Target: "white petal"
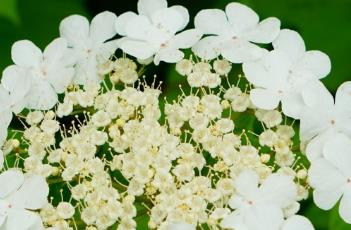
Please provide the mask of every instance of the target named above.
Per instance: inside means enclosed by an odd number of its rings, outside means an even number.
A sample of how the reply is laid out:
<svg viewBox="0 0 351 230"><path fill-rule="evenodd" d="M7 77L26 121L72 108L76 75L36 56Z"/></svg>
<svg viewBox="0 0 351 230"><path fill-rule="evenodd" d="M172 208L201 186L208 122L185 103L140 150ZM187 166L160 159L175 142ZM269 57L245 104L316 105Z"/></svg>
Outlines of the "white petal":
<svg viewBox="0 0 351 230"><path fill-rule="evenodd" d="M4 143L7 138L8 132L7 127L8 129L7 125L5 125L0 122L0 146L3 146ZM3 159L2 159L3 161L5 160Z"/></svg>
<svg viewBox="0 0 351 230"><path fill-rule="evenodd" d="M14 196L10 198L13 200L14 204L27 209L36 210L41 208L48 203L48 199L49 189L48 185L43 176L33 175L25 179L24 183L23 184L20 188L14 195Z"/></svg>
<svg viewBox="0 0 351 230"><path fill-rule="evenodd" d="M275 39L276 39L280 31L280 24L281 24L279 19L272 17L264 20L260 22L256 28L248 32L245 36L249 41L257 43L261 43L265 44L270 43Z"/></svg>
<svg viewBox="0 0 351 230"><path fill-rule="evenodd" d="M58 97L55 91L51 85L47 82L37 78L38 77L32 77L32 82L31 89L27 97L28 108L31 109L44 110L48 110L54 107L54 106L58 101Z"/></svg>
<svg viewBox="0 0 351 230"><path fill-rule="evenodd" d="M285 91L288 84L288 75L290 63L287 57L284 53L277 51L272 51L268 53L265 53L263 57L257 61L247 62L243 64L243 70L248 81L254 85L257 86L269 89L273 89L277 91Z"/></svg>
<svg viewBox="0 0 351 230"><path fill-rule="evenodd" d="M13 97L19 97L16 99L21 100L28 93L30 86L30 79L27 75L24 69L19 67L15 65L10 65L12 66L9 66L4 70L3 75L1 79L1 82L4 88L11 93Z"/></svg>
<svg viewBox="0 0 351 230"><path fill-rule="evenodd" d="M255 171L251 170L247 170L242 172L241 172L234 182L234 186L236 189L238 193L244 197L250 197L252 194L256 192L258 188L259 178L259 177Z"/></svg>
<svg viewBox="0 0 351 230"><path fill-rule="evenodd" d="M295 216L292 216L285 221L283 225L282 230L314 230L314 228L311 222L305 217L297 215L293 215Z"/></svg>
<svg viewBox="0 0 351 230"><path fill-rule="evenodd" d="M154 61L155 65L157 65L161 62L159 61L163 61L167 63L175 63L183 59L184 55L184 53L176 49L161 49L155 56Z"/></svg>
<svg viewBox="0 0 351 230"><path fill-rule="evenodd" d="M73 80L76 84L83 85L98 83L101 81L97 73L97 59L95 56L91 56L87 59L85 59L77 63L76 68L76 73Z"/></svg>
<svg viewBox="0 0 351 230"><path fill-rule="evenodd" d="M114 13L107 11L103 11L105 12L100 13L93 18L91 22L90 29L90 38L97 43L102 43L116 35L115 25L117 18L117 17Z"/></svg>
<svg viewBox="0 0 351 230"><path fill-rule="evenodd" d="M36 230L40 230L43 229L42 223L41 219L39 215L33 212L22 209L23 210L14 210L9 213L8 218L6 222L6 230L19 230L19 229L23 230L27 230L34 229L31 227L37 226Z"/></svg>
<svg viewBox="0 0 351 230"><path fill-rule="evenodd" d="M156 52L154 48L149 44L145 42L129 40L125 40L121 45L121 49L126 53L137 58L142 59L147 59L154 55Z"/></svg>
<svg viewBox="0 0 351 230"><path fill-rule="evenodd" d="M302 110L300 117L300 139L303 141L307 141L322 133L327 130L330 126L330 120L328 113L322 108L316 107L312 108L306 107Z"/></svg>
<svg viewBox="0 0 351 230"><path fill-rule="evenodd" d="M315 204L322 209L327 210L333 207L337 202L340 198L343 192L343 186L346 180L344 176L333 166L326 160L322 158L318 159L315 159L310 168L308 173L309 177L309 183L314 189L313 196Z"/></svg>
<svg viewBox="0 0 351 230"><path fill-rule="evenodd" d="M279 35L275 41L273 41L273 45L274 49L277 49L283 51L288 54L291 59L292 57L292 60L297 61L304 53L306 49L305 44L301 36L295 31L287 29L284 29L280 31Z"/></svg>
<svg viewBox="0 0 351 230"><path fill-rule="evenodd" d="M137 17L132 17L127 24L125 30L127 37L140 40L145 40L149 35L149 33L151 29L151 24L148 18L144 16L135 16Z"/></svg>
<svg viewBox="0 0 351 230"><path fill-rule="evenodd" d="M236 38L238 39L228 41L224 43L223 44L221 52L222 56L233 63L242 63L259 59L260 58L266 53L266 50L256 45L244 40L240 39Z"/></svg>
<svg viewBox="0 0 351 230"><path fill-rule="evenodd" d="M329 191L335 189L335 190L340 189L345 182L346 177L342 175L340 171L328 161L326 159L320 158L321 159L316 159L312 164L309 170L309 182L312 187L319 190L327 190Z"/></svg>
<svg viewBox="0 0 351 230"><path fill-rule="evenodd" d="M48 78L49 81L53 87L56 93L60 93L58 94L64 93L68 86L73 83L73 79L75 72L74 68L72 67L61 67L63 66L53 69L52 68Z"/></svg>
<svg viewBox="0 0 351 230"><path fill-rule="evenodd" d="M319 107L325 111L332 110L334 106L334 99L330 92L328 90L324 85L323 83L318 80L311 80L313 81L308 81L308 82L305 87L304 86L301 93L304 101L308 107L313 108Z"/></svg>
<svg viewBox="0 0 351 230"><path fill-rule="evenodd" d="M152 21L153 25L160 29L161 29L172 35L181 30L184 26L184 20L183 15L176 10L171 8L165 8L167 9L162 9L156 12L152 15Z"/></svg>
<svg viewBox="0 0 351 230"><path fill-rule="evenodd" d="M66 52L68 45L66 39L62 38L58 38L54 40L45 48L44 53L44 57L46 65L49 66L55 65L61 61L66 53Z"/></svg>
<svg viewBox="0 0 351 230"><path fill-rule="evenodd" d="M2 142L6 139L7 135L7 130L10 124L13 117L12 112L9 110L3 110L1 111L0 112L0 133L1 131L0 137L0 144L2 145L4 143L1 143Z"/></svg>
<svg viewBox="0 0 351 230"><path fill-rule="evenodd" d="M29 68L30 67L35 67L39 65L42 60L42 53L40 49L34 44L31 41L27 40L22 40L14 43L11 51L12 59L16 65Z"/></svg>
<svg viewBox="0 0 351 230"><path fill-rule="evenodd" d="M346 115L350 115L351 113L351 81L347 81L340 85L336 93L335 102L335 104L339 112Z"/></svg>
<svg viewBox="0 0 351 230"><path fill-rule="evenodd" d="M247 226L245 225L244 221L243 216L241 216L239 212L233 212L227 216L221 221L220 226L225 229L245 230L249 230Z"/></svg>
<svg viewBox="0 0 351 230"><path fill-rule="evenodd" d="M205 9L207 10L202 10L196 15L194 23L195 23L195 28L200 30L205 34L219 35L224 33L225 31L229 29L229 24L226 15L222 10L214 9Z"/></svg>
<svg viewBox="0 0 351 230"><path fill-rule="evenodd" d="M245 5L238 3L231 3L226 6L226 13L230 23L236 31L240 32L253 27L257 25L259 21L259 18L257 14L250 8Z"/></svg>
<svg viewBox="0 0 351 230"><path fill-rule="evenodd" d="M257 107L261 109L268 110L272 110L278 107L281 98L280 96L276 91L265 89L259 88L255 88L257 89L252 89L250 92L250 98L253 104Z"/></svg>
<svg viewBox="0 0 351 230"><path fill-rule="evenodd" d="M66 18L61 21L59 29L60 31L60 36L64 38L68 41L69 46L76 47L81 47L81 48L86 46L89 38L89 22L85 17L78 15L73 15Z"/></svg>
<svg viewBox="0 0 351 230"><path fill-rule="evenodd" d="M144 15L150 18L155 12L161 9L163 9L167 7L167 1L165 0L139 0L138 2L137 9L138 7L138 12L140 15Z"/></svg>
<svg viewBox="0 0 351 230"><path fill-rule="evenodd" d="M339 209L339 213L342 219L349 224L351 224L351 190L349 187L341 199Z"/></svg>
<svg viewBox="0 0 351 230"><path fill-rule="evenodd" d="M179 29L181 30L185 28L189 22L189 14L188 10L184 7L179 5L174 5L176 6L169 7L174 10L176 10L181 16L182 14L183 20L183 24L181 28Z"/></svg>
<svg viewBox="0 0 351 230"><path fill-rule="evenodd" d="M4 199L6 197L15 191L23 184L24 180L24 176L22 172L21 171L12 169L4 172L1 174L0 175L0 186L1 184L0 191L0 198Z"/></svg>
<svg viewBox="0 0 351 230"><path fill-rule="evenodd" d="M318 51L309 51L305 52L300 60L297 65L299 69L302 69L310 71L315 77L319 79L323 78L329 74L331 69L331 63L330 59L325 53Z"/></svg>
<svg viewBox="0 0 351 230"><path fill-rule="evenodd" d="M4 166L4 155L2 150L0 148L0 170L2 170ZM0 146L2 145L2 140L1 140L2 138L0 137ZM0 136L3 135L1 133L2 131L0 130ZM1 220L0 221L0 227L1 225ZM0 218L1 219L1 215Z"/></svg>
<svg viewBox="0 0 351 230"><path fill-rule="evenodd" d="M309 161L313 163L315 159L318 159L322 157L323 155L323 151L324 145L328 139L329 139L336 134L338 134L332 129L327 131L326 131L312 139L308 144L306 148L306 155Z"/></svg>
<svg viewBox="0 0 351 230"><path fill-rule="evenodd" d="M185 49L190 48L201 39L202 35L202 33L200 30L196 29L191 29L182 32L178 34L175 37L174 36L170 42L170 46L171 46L178 49Z"/></svg>
<svg viewBox="0 0 351 230"><path fill-rule="evenodd" d="M126 36L126 28L129 21L133 18L137 16L138 15L133 12L126 12L121 15L116 19L115 26L117 33L123 36Z"/></svg>
<svg viewBox="0 0 351 230"><path fill-rule="evenodd" d="M283 113L287 116L295 119L299 119L302 110L305 105L304 101L301 95L297 93L291 93L287 95L285 95L282 99L282 109Z"/></svg>
<svg viewBox="0 0 351 230"><path fill-rule="evenodd" d="M282 210L278 207L273 205L268 204L266 205L260 205L252 207L246 214L245 217L245 222L249 227L250 230L262 229L267 230L278 230L283 222L284 218Z"/></svg>
<svg viewBox="0 0 351 230"><path fill-rule="evenodd" d="M351 141L348 137L343 134L336 134L327 141L324 146L323 152L323 156L330 162L346 176L351 176Z"/></svg>
<svg viewBox="0 0 351 230"><path fill-rule="evenodd" d="M259 199L258 203L267 204L272 204L277 205L282 208L284 208L290 205L294 202L296 198L297 192L296 186L291 177L285 175L277 174L271 174L262 184L259 189L260 190L258 199Z"/></svg>
<svg viewBox="0 0 351 230"><path fill-rule="evenodd" d="M106 62L116 51L120 46L120 43L121 45L124 38L120 38L122 39L117 39L103 43L98 51L97 56L97 58L100 63L102 62Z"/></svg>
<svg viewBox="0 0 351 230"><path fill-rule="evenodd" d="M7 214L4 208L3 208L6 203L2 204L1 200L0 202L0 230L5 230L5 224L4 224L7 218Z"/></svg>
<svg viewBox="0 0 351 230"><path fill-rule="evenodd" d="M199 57L205 60L211 60L219 56L220 52L220 44L221 40L219 36L209 36L202 39L196 44L192 47L192 51Z"/></svg>

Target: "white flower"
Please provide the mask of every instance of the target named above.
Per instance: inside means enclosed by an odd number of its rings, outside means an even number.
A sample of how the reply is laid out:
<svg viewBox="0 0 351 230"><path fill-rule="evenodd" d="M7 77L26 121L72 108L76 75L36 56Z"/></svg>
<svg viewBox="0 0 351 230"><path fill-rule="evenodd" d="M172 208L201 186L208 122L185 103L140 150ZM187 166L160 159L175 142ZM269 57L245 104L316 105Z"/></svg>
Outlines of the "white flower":
<svg viewBox="0 0 351 230"><path fill-rule="evenodd" d="M293 118L298 119L302 109L308 102L308 98L303 97L303 94L317 93L313 90L319 90L324 87L318 80L324 77L330 72L331 64L328 56L319 51L306 51L304 42L299 34L294 31L285 29L280 32L278 37L273 43L274 50L264 55L260 60L244 63L243 68L245 75L249 82L253 84L256 88L251 91L251 99L254 105L261 109L270 110L275 109L281 101L284 114Z"/></svg>
<svg viewBox="0 0 351 230"><path fill-rule="evenodd" d="M29 78L30 89L26 96L26 107L31 109L46 110L50 109L58 102L57 93L63 93L68 85L70 84L73 76L74 70L70 63L68 62L66 57L67 53L67 43L65 39L59 38L49 44L43 52L30 41L24 40L16 42L12 47L12 59L17 66L27 71L21 72L13 68L4 73L3 85L4 84L6 88L9 85L14 87L11 88L15 89L14 84L22 84L29 81L25 78ZM15 72L16 73L15 77L10 74ZM21 94L16 92L21 88L17 87L17 91L14 93Z"/></svg>
<svg viewBox="0 0 351 230"><path fill-rule="evenodd" d="M49 191L48 185L43 177L34 175L26 176L21 171L15 170L9 170L0 174L0 225L1 229L12 230L37 230L44 229L40 216L30 210L38 210L47 204L47 198Z"/></svg>
<svg viewBox="0 0 351 230"><path fill-rule="evenodd" d="M244 217L236 216L229 216L224 219L226 220L221 222L221 227L228 228L235 228L235 230L255 230L259 229L270 230L315 230L311 223L307 218L298 215L294 215L285 220L282 210L275 206L269 205L262 205L253 207L249 215L245 215ZM231 225L230 222L235 223L235 225Z"/></svg>
<svg viewBox="0 0 351 230"><path fill-rule="evenodd" d="M256 210L262 207L270 207L274 210L282 211L283 208L287 207L295 201L297 193L296 187L291 177L280 174L272 174L264 180L259 187L259 176L253 170L245 170L235 179L234 186L237 192L228 202L231 208L236 210L222 220L221 226L225 228L230 228L241 229L240 226L244 225L244 220L255 214Z"/></svg>
<svg viewBox="0 0 351 230"><path fill-rule="evenodd" d="M121 43L121 49L126 53L142 60L148 59L154 57L154 62L157 66L160 61L171 63L179 62L185 55L178 49L186 49L192 47L202 37L202 33L196 29L190 29L178 34L178 32L185 28L189 21L189 12L183 7L178 5L167 8L167 1L163 0L139 0L138 5L138 15L132 12L128 12L122 15L117 19L116 26L117 31L121 36L126 36Z"/></svg>
<svg viewBox="0 0 351 230"><path fill-rule="evenodd" d="M331 209L338 201L341 198L339 209L340 216L348 223L351 223L351 139L342 134L337 134L325 143L323 150L323 157L314 160L309 170L309 183L314 189L313 193L314 201L319 208L326 210Z"/></svg>
<svg viewBox="0 0 351 230"><path fill-rule="evenodd" d="M351 137L351 81L342 84L338 89L335 98L335 103L333 97L330 92L325 89L311 93L307 94L303 97L310 99L312 105L304 108L301 114L300 132L300 136L301 140L309 140L314 137L323 133L332 131L337 132L341 132Z"/></svg>
<svg viewBox="0 0 351 230"><path fill-rule="evenodd" d="M217 9L209 9L200 11L195 18L195 27L204 33L209 35L201 40L200 42L193 47L193 52L200 57L207 60L214 59L220 54L228 60L234 63L241 63L259 58L267 51L252 43L258 43L267 44L272 42L277 37L280 30L280 21L276 18L271 17L259 22L259 16L251 9L246 6L239 3L231 3L227 5L225 12Z"/></svg>
<svg viewBox="0 0 351 230"><path fill-rule="evenodd" d="M114 25L117 18L116 14L106 11L95 16L89 26L89 22L85 17L78 15L73 15L66 18L60 23L60 35L68 41L68 46L73 50L72 54L76 62L76 73L74 78L74 82L81 85L85 85L91 83L99 83L101 80L98 74L98 66L99 64L107 61L116 50L118 46L118 40L115 40L107 42L106 41L114 37L116 33Z"/></svg>

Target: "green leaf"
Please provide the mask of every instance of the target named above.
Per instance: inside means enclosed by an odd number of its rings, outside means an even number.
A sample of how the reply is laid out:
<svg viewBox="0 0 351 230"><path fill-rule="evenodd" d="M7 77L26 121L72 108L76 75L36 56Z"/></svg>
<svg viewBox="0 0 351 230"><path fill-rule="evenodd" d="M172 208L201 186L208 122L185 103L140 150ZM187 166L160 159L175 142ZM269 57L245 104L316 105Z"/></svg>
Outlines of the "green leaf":
<svg viewBox="0 0 351 230"><path fill-rule="evenodd" d="M1 0L0 9L0 17L4 18L11 21L13 24L17 24L20 22L20 18L18 12L17 4L18 4L17 0Z"/></svg>
<svg viewBox="0 0 351 230"><path fill-rule="evenodd" d="M347 230L351 229L351 225L344 222L346 221L342 220L339 214L339 205L335 206L330 212L329 223L329 228L327 229L338 230Z"/></svg>

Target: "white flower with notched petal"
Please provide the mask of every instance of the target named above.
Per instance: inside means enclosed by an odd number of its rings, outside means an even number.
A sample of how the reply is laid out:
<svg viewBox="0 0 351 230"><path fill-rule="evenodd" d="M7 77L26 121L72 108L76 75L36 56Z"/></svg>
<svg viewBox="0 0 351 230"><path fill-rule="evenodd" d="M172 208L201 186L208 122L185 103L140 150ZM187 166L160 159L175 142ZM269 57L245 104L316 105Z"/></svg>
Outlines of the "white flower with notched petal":
<svg viewBox="0 0 351 230"><path fill-rule="evenodd" d="M79 15L73 15L66 18L60 23L60 35L68 41L68 45L72 50L73 58L76 64L76 71L74 79L74 82L81 85L87 85L93 83L98 83L102 80L98 73L98 65L107 61L114 53L118 47L118 40L107 41L116 35L115 24L117 17L114 13L106 11L95 16L92 20L90 26L88 19Z"/></svg>
<svg viewBox="0 0 351 230"><path fill-rule="evenodd" d="M22 68L23 70L18 77L19 71L14 75L11 74L17 71L14 69L5 70L4 73L2 82L5 88L9 87L13 89L12 94L19 94L23 96L19 90L22 90L15 84L24 84L20 81L27 82L29 77L30 91L25 95L26 99L26 107L30 109L47 110L52 108L58 101L57 93L63 93L67 87L71 82L74 72L72 65L67 60L67 43L65 39L61 38L57 38L47 46L43 52L30 41L24 40L16 42L12 47L12 58L17 67Z"/></svg>
<svg viewBox="0 0 351 230"><path fill-rule="evenodd" d="M142 60L153 58L156 65L161 61L172 63L178 62L184 57L184 53L179 49L186 49L191 47L202 38L202 33L196 29L192 29L179 33L178 32L185 28L189 21L189 15L187 9L181 6L177 6L167 7L167 1L163 0L139 0L138 5L138 9L139 15L132 12L128 12L122 15L117 19L116 26L117 32L121 35L126 37L122 39L121 45L121 49L126 53Z"/></svg>
<svg viewBox="0 0 351 230"><path fill-rule="evenodd" d="M237 192L229 201L228 203L235 211L221 221L221 226L225 228L246 229L242 227L246 225L244 220L255 214L255 212L262 207L272 207L272 210L276 210L280 211L294 202L296 198L297 192L296 186L291 177L279 174L272 174L264 180L259 187L259 176L253 170L248 170L242 172L234 182L234 186Z"/></svg>
<svg viewBox="0 0 351 230"><path fill-rule="evenodd" d="M0 176L0 228L8 230L37 230L44 229L42 222L39 215L30 210L38 210L47 204L47 198L49 191L48 185L42 176L32 175L25 175L20 171L14 169L3 172Z"/></svg>
<svg viewBox="0 0 351 230"><path fill-rule="evenodd" d="M319 51L306 51L304 42L301 37L297 32L289 30L282 30L277 39L273 42L274 50L264 55L260 60L244 63L243 70L248 81L253 84L256 88L251 91L250 96L254 105L261 109L270 110L275 109L281 101L284 114L293 118L299 119L302 108L309 102L309 98L304 99L303 94L308 94L315 93L315 90L319 91L324 87L318 80L324 77L330 72L331 64L328 56Z"/></svg>
<svg viewBox="0 0 351 230"><path fill-rule="evenodd" d="M312 187L314 189L313 194L314 201L319 208L326 210L331 209L338 201L341 198L339 209L340 216L347 222L351 224L351 139L340 133L331 137L325 144L323 150L323 154L321 158L316 159L313 161L309 170L309 183Z"/></svg>
<svg viewBox="0 0 351 230"><path fill-rule="evenodd" d="M256 206L249 215L244 217L242 225L234 229L237 230L255 230L259 229L270 230L314 230L314 228L310 221L306 218L298 215L293 215L286 219L284 218L283 211L275 206L266 205L264 206Z"/></svg>
<svg viewBox="0 0 351 230"><path fill-rule="evenodd" d="M271 17L259 22L259 17L253 10L246 6L239 3L231 3L227 5L225 12L217 9L209 9L200 11L195 18L195 28L202 30L204 34L210 35L206 37L193 47L193 52L200 57L207 60L210 60L215 58L221 54L226 59L234 63L242 63L260 58L265 52L267 51L252 43L258 43L267 44L272 42L277 37L280 30L280 21L276 18Z"/></svg>
<svg viewBox="0 0 351 230"><path fill-rule="evenodd" d="M302 141L308 140L322 134L327 137L324 138L325 140L335 132L340 132L345 134L351 137L351 81L342 84L338 89L335 98L335 102L331 93L327 90L322 90L317 92L304 95L304 98L308 98L311 102L312 106L308 106L304 108L301 114L300 129L300 137ZM324 133L330 133L331 135L327 135Z"/></svg>

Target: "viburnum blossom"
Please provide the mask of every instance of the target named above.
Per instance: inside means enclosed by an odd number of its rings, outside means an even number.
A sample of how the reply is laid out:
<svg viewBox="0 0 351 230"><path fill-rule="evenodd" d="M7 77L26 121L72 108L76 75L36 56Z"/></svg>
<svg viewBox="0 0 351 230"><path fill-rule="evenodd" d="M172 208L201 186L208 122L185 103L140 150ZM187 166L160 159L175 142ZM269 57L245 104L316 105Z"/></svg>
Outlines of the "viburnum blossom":
<svg viewBox="0 0 351 230"><path fill-rule="evenodd" d="M351 142L350 138L342 134L336 134L324 143L323 153L322 157L314 160L313 159L311 167L309 170L309 182L314 189L313 194L316 205L325 210L331 209L339 200L341 198L339 209L340 216L348 223L351 223L351 210L350 212L351 200Z"/></svg>
<svg viewBox="0 0 351 230"><path fill-rule="evenodd" d="M310 93L304 96L313 102L311 106L305 107L301 114L301 118L300 135L302 140L308 140L321 134L332 130L334 131L343 133L351 137L351 106L350 108L351 102L350 103L351 95L351 82L344 82L338 89L335 96L335 100L331 93L325 89L325 88L316 92L316 94Z"/></svg>
<svg viewBox="0 0 351 230"><path fill-rule="evenodd" d="M200 11L195 18L195 28L183 31L190 22L188 10L181 6L169 6L166 0L138 0L138 13L126 12L118 17L113 13L105 11L94 17L91 23L84 17L77 15L68 16L60 25L60 38L55 39L43 52L27 39L13 44L12 57L15 64L4 69L0 87L0 229L54 230L103 229L132 230L141 228L167 230L224 229L247 230L314 230L311 222L300 214L300 202L309 198L311 193L317 206L326 210L330 209L340 200L340 217L351 224L351 130L350 81L341 85L334 98L320 80L330 72L331 67L329 57L319 51L307 51L303 40L297 32L287 29L280 30L280 21L275 18L268 18L260 22L257 13L241 3L229 3L225 11L214 9ZM163 96L163 86L156 77L149 82L148 68L152 60L157 66L161 61L175 64L175 73L187 79L188 86L179 86L180 95L172 94L172 100ZM243 75L236 73L238 63L243 63ZM193 53L183 52L182 49L191 49ZM115 39L117 33L123 37Z"/></svg>
<svg viewBox="0 0 351 230"><path fill-rule="evenodd" d="M289 116L299 120L301 111L306 104L309 105L309 99L303 95L317 94L324 85L317 80L324 77L330 72L331 64L328 56L319 51L306 51L304 42L298 32L285 29L280 32L278 37L274 40L273 44L274 50L267 53L261 59L251 62L244 63L243 68L245 75L249 82L253 84L255 88L250 93L252 102L259 108L269 110L276 108L281 101L283 113Z"/></svg>
<svg viewBox="0 0 351 230"><path fill-rule="evenodd" d="M47 202L47 198L49 191L48 185L43 177L34 175L25 175L20 171L13 169L4 172L0 174L0 227L7 230L15 230L19 229L28 230L37 230L44 229L40 216L32 211L42 208Z"/></svg>
<svg viewBox="0 0 351 230"><path fill-rule="evenodd" d="M111 12L105 11L95 16L89 26L89 22L85 17L78 15L73 15L66 18L60 23L60 33L61 37L66 39L68 43L68 46L71 50L71 55L70 59L75 63L75 73L73 82L82 85L94 83L98 83L102 80L98 73L98 68L99 64L106 62L116 50L118 46L118 40L107 41L116 35L115 27L114 26L117 16Z"/></svg>
<svg viewBox="0 0 351 230"><path fill-rule="evenodd" d="M174 63L180 61L184 56L183 52L178 49L191 48L202 36L202 32L196 29L192 29L179 33L178 32L185 28L189 21L189 13L183 6L177 6L167 7L167 0L140 0L138 3L138 9L139 15L132 12L128 12L120 16L116 23L117 32L124 37L121 43L121 49L128 54L143 60L153 58L155 64L158 65L162 61L170 63Z"/></svg>
<svg viewBox="0 0 351 230"><path fill-rule="evenodd" d="M26 108L44 110L51 109L58 101L57 93L63 93L68 85L70 84L74 73L72 64L67 59L67 43L65 39L59 38L49 44L43 52L30 41L26 40L19 41L14 44L12 48L12 58L17 67L24 69L26 71L22 71L13 69L4 72L4 78L2 81L5 87L7 86L15 88L16 92L11 92L11 95L15 95L26 96L24 97ZM16 83L25 85L24 89L14 86ZM29 92L25 95L26 89L29 85ZM11 73L16 73L17 75L11 75Z"/></svg>
<svg viewBox="0 0 351 230"><path fill-rule="evenodd" d="M204 59L209 60L213 59L220 55L233 63L241 63L258 59L267 51L253 43L269 44L278 36L280 28L280 22L277 18L271 17L259 22L259 16L250 8L242 4L233 2L228 4L225 11L214 9L201 10L195 17L195 27L208 35L192 48L195 54Z"/></svg>
<svg viewBox="0 0 351 230"><path fill-rule="evenodd" d="M264 207L270 207L273 213L275 212L282 212L282 209L287 207L295 201L297 193L296 186L292 180L292 178L286 175L272 174L264 180L259 187L259 176L253 171L243 171L234 182L234 186L236 189L237 193L232 196L228 203L235 211L233 212L222 221L221 226L225 228L244 229L243 226L247 225L246 221L256 214L256 212ZM258 229L256 228L248 228L251 229Z"/></svg>

